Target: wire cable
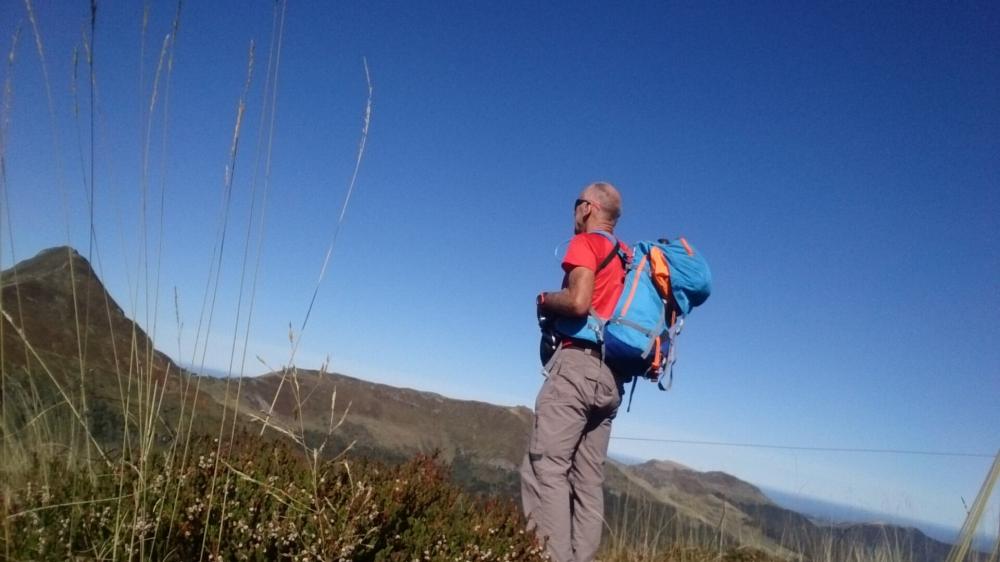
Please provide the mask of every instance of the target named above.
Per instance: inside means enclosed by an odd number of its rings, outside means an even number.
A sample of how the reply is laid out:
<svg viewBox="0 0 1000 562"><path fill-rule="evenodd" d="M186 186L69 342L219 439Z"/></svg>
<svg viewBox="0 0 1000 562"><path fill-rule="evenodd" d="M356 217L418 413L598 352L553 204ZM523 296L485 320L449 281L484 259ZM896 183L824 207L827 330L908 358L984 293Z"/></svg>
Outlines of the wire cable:
<svg viewBox="0 0 1000 562"><path fill-rule="evenodd" d="M996 454L964 452L917 450L886 448L825 447L817 446L805 446L770 444L695 440L651 438L624 436L611 436L612 440L649 442L696 445L769 449L811 451L889 454L933 456L960 457L993 458Z"/></svg>

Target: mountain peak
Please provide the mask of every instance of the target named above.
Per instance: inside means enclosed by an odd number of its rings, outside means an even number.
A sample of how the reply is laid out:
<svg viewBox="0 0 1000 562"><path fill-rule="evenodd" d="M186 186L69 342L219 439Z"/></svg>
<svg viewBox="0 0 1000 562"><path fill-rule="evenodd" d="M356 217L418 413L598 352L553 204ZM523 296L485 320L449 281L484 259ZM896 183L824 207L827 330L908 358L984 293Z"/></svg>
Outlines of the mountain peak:
<svg viewBox="0 0 1000 562"><path fill-rule="evenodd" d="M644 480L655 488L683 494L700 495L708 494L729 500L749 504L767 504L771 501L755 486L727 473L718 471L701 472L672 461L662 460L652 460L630 467L631 473Z"/></svg>
<svg viewBox="0 0 1000 562"><path fill-rule="evenodd" d="M107 291L88 260L72 247L60 246L46 249L0 273L0 288L3 308L21 332L3 331L3 344L10 350L19 349L25 338L37 352L86 362L88 368L114 372L115 366L128 365L130 349L142 357L151 350L156 357L154 369L162 373L169 368L176 373L176 368L167 357L154 350L151 342L144 331L130 319ZM5 361L24 357L24 353L5 353Z"/></svg>
<svg viewBox="0 0 1000 562"><path fill-rule="evenodd" d="M692 471L694 470L680 463L668 460L652 459L637 465L645 468L662 471L668 471L681 470Z"/></svg>
<svg viewBox="0 0 1000 562"><path fill-rule="evenodd" d="M59 246L45 249L31 258L21 261L0 274L5 285L14 282L20 283L27 280L46 277L63 278L68 282L71 277L79 279L91 279L99 282L98 278L89 261L74 248L69 246Z"/></svg>

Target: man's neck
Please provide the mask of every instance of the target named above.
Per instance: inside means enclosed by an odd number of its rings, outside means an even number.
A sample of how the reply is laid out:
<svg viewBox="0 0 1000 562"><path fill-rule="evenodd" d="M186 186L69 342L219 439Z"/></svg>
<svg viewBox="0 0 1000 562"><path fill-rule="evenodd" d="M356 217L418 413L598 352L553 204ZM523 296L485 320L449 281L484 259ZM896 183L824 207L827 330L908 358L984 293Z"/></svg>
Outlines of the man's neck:
<svg viewBox="0 0 1000 562"><path fill-rule="evenodd" d="M608 223L604 222L595 222L595 223L588 225L584 232L589 232L603 231L609 233L613 233L614 226Z"/></svg>

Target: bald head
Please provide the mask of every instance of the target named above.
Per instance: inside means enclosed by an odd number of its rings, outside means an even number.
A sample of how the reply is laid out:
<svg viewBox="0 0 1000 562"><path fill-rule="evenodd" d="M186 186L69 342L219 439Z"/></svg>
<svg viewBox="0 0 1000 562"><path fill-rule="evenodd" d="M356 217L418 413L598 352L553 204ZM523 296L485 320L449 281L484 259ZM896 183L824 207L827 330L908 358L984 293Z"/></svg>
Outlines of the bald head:
<svg viewBox="0 0 1000 562"><path fill-rule="evenodd" d="M596 202L599 206L598 215L605 220L609 221L612 225L616 224L621 214L622 203L620 194L616 188L611 184L606 182L596 182L585 187L581 194L580 198Z"/></svg>

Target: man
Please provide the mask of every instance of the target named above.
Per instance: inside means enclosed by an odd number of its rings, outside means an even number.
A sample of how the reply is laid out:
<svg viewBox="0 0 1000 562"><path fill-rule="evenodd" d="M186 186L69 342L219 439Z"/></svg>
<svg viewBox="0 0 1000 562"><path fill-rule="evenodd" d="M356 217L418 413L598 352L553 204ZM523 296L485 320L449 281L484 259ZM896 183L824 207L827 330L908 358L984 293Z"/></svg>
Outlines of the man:
<svg viewBox="0 0 1000 562"><path fill-rule="evenodd" d="M603 361L600 345L580 332L576 337L565 336L570 330L560 329L560 348L546 365L547 377L537 397L533 428L526 456L521 469L523 507L531 529L546 543L547 551L555 562L590 562L596 554L603 529L603 467L607 452L612 421L621 402L624 381L618 379ZM615 250L628 251L624 246L601 233L612 234L621 212L621 196L611 184L601 182L588 185L574 205L574 233L562 264L565 274L561 291L540 294L537 299L540 314L557 317L584 327L591 308L601 319L610 317L623 287L624 263Z"/></svg>

